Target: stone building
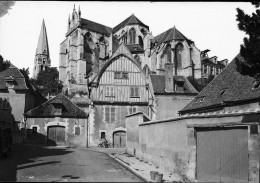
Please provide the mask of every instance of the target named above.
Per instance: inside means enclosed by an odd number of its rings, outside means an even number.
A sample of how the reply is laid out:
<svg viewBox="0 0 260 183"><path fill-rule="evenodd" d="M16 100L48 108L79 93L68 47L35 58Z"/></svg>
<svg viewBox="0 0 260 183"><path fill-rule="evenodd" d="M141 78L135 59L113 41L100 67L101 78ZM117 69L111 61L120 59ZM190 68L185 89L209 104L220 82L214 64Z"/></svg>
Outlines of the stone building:
<svg viewBox="0 0 260 183"><path fill-rule="evenodd" d="M195 43L182 34L175 26L156 36L153 36L148 25L145 24L133 14L114 27L114 28L91 21L81 17L81 12L80 7L77 12L74 5L73 11L71 17L69 15L65 40L60 45L60 51L59 70L60 74L59 78L64 84L64 89L71 93L79 91L84 91L84 86L89 73L93 70L95 75L99 70L111 56L120 43L124 42L130 51L132 55L142 68L146 72L158 74L164 74L164 63L174 63L173 75L182 75L186 77L190 76L197 79L202 78L202 63L201 59L202 53L195 45Z"/></svg>
<svg viewBox="0 0 260 183"><path fill-rule="evenodd" d="M242 182L259 183L260 137L260 90L259 83L254 78L240 74L236 69L235 59L243 59L239 54L229 65L188 104L178 112L182 115L177 118L172 118L149 121L145 120L141 112L126 116L127 142L127 152L146 162L150 163L161 168L172 172L173 174L177 172L177 176L193 181L204 182Z"/></svg>
<svg viewBox="0 0 260 183"><path fill-rule="evenodd" d="M195 44L174 27L154 37L150 31L149 26L145 24L133 14L124 20L113 28L82 18L80 7L76 12L75 5L71 16L69 16L67 30L65 39L60 45L59 78L64 84L63 92L69 96L70 100L79 106L90 115L90 140L91 144L96 145L103 136L116 146L125 146L125 128L125 115L139 110L144 112L149 118L171 116L177 116L177 112L195 96L196 91L190 84L186 77L191 76L197 78L201 78L201 54L200 50L196 48ZM172 64L171 75L172 84L175 82L170 92L166 92L161 95L153 92L153 87L156 87L156 78L160 78L159 81L165 83L161 76L166 75L164 65L168 63ZM173 112L160 113L165 105L160 102L167 100L168 97L175 101L170 105L176 110ZM121 114L121 117L115 118L116 113ZM115 92L120 92L117 99ZM117 143L120 138L122 143ZM136 89L130 89L130 85ZM132 97L138 94L139 97Z"/></svg>
<svg viewBox="0 0 260 183"><path fill-rule="evenodd" d="M11 63L3 60L2 56L0 56L0 125L4 125L7 123L12 124L12 132L20 134L20 129L24 127L24 118L23 114L29 110L42 103L46 100L30 82L29 79L22 74L17 67L16 67ZM14 136L14 142L17 140Z"/></svg>
<svg viewBox="0 0 260 183"><path fill-rule="evenodd" d="M88 114L83 111L62 94L58 94L57 96L51 99L27 112L25 114L26 123L27 129L31 129L27 133L27 141L39 144L56 145L75 145L84 147L88 146Z"/></svg>
<svg viewBox="0 0 260 183"><path fill-rule="evenodd" d="M38 74L42 71L46 70L46 68L51 66L50 54L49 50L47 34L45 23L45 21L43 20L39 37L36 51L34 63L32 79L36 79Z"/></svg>
<svg viewBox="0 0 260 183"><path fill-rule="evenodd" d="M152 105L151 106L153 110L152 116L148 116L153 120L165 119L179 116L178 111L188 104L198 93L197 91L188 80L186 77L178 75L173 75L173 63L166 63L164 69L165 67L165 74L161 75L155 74L151 74L149 78L151 79L151 88L153 99Z"/></svg>

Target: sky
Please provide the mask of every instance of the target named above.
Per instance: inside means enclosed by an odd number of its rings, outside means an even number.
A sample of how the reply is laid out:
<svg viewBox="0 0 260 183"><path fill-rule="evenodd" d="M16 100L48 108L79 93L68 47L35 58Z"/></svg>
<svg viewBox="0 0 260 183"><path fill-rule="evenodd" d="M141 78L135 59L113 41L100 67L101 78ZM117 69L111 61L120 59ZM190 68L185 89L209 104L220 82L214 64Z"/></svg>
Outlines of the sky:
<svg viewBox="0 0 260 183"><path fill-rule="evenodd" d="M28 68L32 77L32 72L37 44L43 18L45 21L47 32L51 62L51 67L59 67L59 53L60 43L65 39L65 35L67 28L68 17L72 12L74 3L77 11L79 6L81 10L81 17L113 28L131 15L133 14L148 26L154 37L174 26L183 34L188 38L195 42L196 47L202 51L206 49L212 50L208 53L209 57L217 56L219 60L227 59L230 61L239 53L240 47L246 34L237 28L236 13L236 7L242 9L245 13L250 14L255 11L255 7L248 2L151 2L147 1L137 2L109 1L111 2L99 1L18 1L7 11L9 12L0 18L0 54L5 60L9 60L18 68Z"/></svg>

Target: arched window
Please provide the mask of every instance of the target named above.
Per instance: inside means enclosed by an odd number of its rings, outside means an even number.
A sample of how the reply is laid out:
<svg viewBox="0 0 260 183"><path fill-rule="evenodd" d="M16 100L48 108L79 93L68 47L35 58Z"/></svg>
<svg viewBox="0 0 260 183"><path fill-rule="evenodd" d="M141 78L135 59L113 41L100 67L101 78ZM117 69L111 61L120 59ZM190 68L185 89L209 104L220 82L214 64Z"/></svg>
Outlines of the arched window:
<svg viewBox="0 0 260 183"><path fill-rule="evenodd" d="M172 63L172 53L171 46L169 43L166 47L167 57L167 63Z"/></svg>
<svg viewBox="0 0 260 183"><path fill-rule="evenodd" d="M139 44L141 47L142 49L143 47L143 40L141 36L138 36L139 40Z"/></svg>
<svg viewBox="0 0 260 183"><path fill-rule="evenodd" d="M141 65L141 59L139 55L135 55L134 57L137 62L137 63Z"/></svg>
<svg viewBox="0 0 260 183"><path fill-rule="evenodd" d="M146 30L143 28L140 30L143 35L146 35Z"/></svg>
<svg viewBox="0 0 260 183"><path fill-rule="evenodd" d="M93 42L91 33L89 32L87 32L84 36L84 41L89 41Z"/></svg>
<svg viewBox="0 0 260 183"><path fill-rule="evenodd" d="M99 39L100 44L101 43L104 43L105 41L104 35L103 37L102 35Z"/></svg>
<svg viewBox="0 0 260 183"><path fill-rule="evenodd" d="M182 44L178 44L177 46L176 44L175 50L176 60L177 68L181 68L182 66L182 55L183 45Z"/></svg>
<svg viewBox="0 0 260 183"><path fill-rule="evenodd" d="M134 28L131 28L129 32L130 42L130 44L135 44L135 42L136 32Z"/></svg>

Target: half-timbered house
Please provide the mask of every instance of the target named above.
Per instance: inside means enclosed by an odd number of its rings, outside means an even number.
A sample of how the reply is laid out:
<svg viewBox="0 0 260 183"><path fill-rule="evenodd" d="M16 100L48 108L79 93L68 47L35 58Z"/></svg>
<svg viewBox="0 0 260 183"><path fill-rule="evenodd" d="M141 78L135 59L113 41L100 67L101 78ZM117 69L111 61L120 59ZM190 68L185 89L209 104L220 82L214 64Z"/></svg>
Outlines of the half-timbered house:
<svg viewBox="0 0 260 183"><path fill-rule="evenodd" d="M115 52L95 76L94 75L90 76L88 85L90 90L90 97L92 101L92 111L90 113L90 137L93 144L98 143L100 139L105 137L110 143L113 143L114 147L125 147L125 136L126 132L125 127L125 116L136 112L141 111L149 115L150 111L148 105L149 89L146 77L140 66L124 43L121 43Z"/></svg>

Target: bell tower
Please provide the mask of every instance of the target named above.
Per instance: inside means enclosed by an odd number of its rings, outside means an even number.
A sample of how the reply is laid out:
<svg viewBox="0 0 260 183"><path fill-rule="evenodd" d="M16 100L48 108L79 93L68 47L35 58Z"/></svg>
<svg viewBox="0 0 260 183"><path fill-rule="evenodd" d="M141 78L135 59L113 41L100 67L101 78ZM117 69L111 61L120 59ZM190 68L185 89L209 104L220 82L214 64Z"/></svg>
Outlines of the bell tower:
<svg viewBox="0 0 260 183"><path fill-rule="evenodd" d="M43 20L39 37L36 52L34 63L33 74L32 78L35 79L36 79L38 74L42 71L48 69L46 68L51 66L51 63L49 49L47 35L46 26L45 28L45 23L44 18Z"/></svg>

